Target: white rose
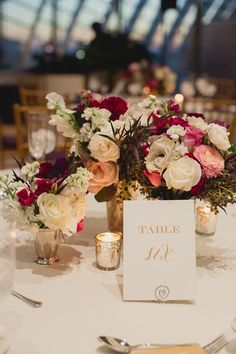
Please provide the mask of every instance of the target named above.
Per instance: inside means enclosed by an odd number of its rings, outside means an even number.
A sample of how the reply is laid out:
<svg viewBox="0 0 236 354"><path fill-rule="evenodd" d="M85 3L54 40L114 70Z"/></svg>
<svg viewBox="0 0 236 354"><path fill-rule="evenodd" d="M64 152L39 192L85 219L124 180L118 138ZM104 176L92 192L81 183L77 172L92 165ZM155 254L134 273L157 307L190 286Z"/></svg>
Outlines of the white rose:
<svg viewBox="0 0 236 354"><path fill-rule="evenodd" d="M100 134L95 134L92 138L88 146L89 151L90 150L92 157L93 157L99 161L102 162L114 161L115 162L119 159L120 155L120 151L118 145L109 139L99 135Z"/></svg>
<svg viewBox="0 0 236 354"><path fill-rule="evenodd" d="M167 131L167 133L171 138L172 139L176 141L178 140L180 136L184 136L185 132L185 130L182 126L178 125L172 125Z"/></svg>
<svg viewBox="0 0 236 354"><path fill-rule="evenodd" d="M51 119L49 121L50 124L56 126L58 132L63 133L61 134L65 137L72 138L72 139L76 137L77 135L77 134L74 130L70 120L70 116L68 115L64 115L63 117L57 114L53 115L51 115Z"/></svg>
<svg viewBox="0 0 236 354"><path fill-rule="evenodd" d="M65 196L48 193L43 193L37 198L37 203L39 207L39 211L38 218L44 223L46 227L52 230L60 230L67 234L71 227L71 217L73 210L69 198Z"/></svg>
<svg viewBox="0 0 236 354"><path fill-rule="evenodd" d="M200 164L193 159L187 156L184 156L178 160L171 162L163 175L164 180L165 179L168 189L172 188L180 190L188 191L200 181L201 175L201 169Z"/></svg>
<svg viewBox="0 0 236 354"><path fill-rule="evenodd" d="M228 138L229 132L227 132L227 129L223 126L218 125L220 124L210 123L208 127L208 134L210 142L214 144L218 149L223 150L228 150L229 146L230 148L230 143Z"/></svg>
<svg viewBox="0 0 236 354"><path fill-rule="evenodd" d="M187 119L188 122L190 126L192 126L201 130L205 132L207 131L208 125L204 120L203 118L199 117L192 116L188 116Z"/></svg>

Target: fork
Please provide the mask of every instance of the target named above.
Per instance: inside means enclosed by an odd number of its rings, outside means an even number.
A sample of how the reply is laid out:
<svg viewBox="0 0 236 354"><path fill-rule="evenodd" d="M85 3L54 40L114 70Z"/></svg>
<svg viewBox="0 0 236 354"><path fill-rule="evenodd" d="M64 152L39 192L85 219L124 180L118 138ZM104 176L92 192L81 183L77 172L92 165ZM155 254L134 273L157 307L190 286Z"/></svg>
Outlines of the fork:
<svg viewBox="0 0 236 354"><path fill-rule="evenodd" d="M207 354L214 354L218 352L230 342L235 336L235 333L234 328L232 325L232 329L229 330L224 332L218 337L211 342L204 346L203 349L206 353Z"/></svg>

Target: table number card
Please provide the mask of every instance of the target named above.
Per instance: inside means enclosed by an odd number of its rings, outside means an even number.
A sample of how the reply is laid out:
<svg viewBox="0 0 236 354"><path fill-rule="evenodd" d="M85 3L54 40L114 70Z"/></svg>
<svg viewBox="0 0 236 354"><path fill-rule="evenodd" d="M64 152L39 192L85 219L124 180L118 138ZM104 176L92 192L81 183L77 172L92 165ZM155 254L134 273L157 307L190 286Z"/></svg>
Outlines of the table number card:
<svg viewBox="0 0 236 354"><path fill-rule="evenodd" d="M124 300L144 300L167 301L174 300L178 301L185 300L194 300L196 289L196 269L194 205L192 200L183 200L153 201L140 200L136 201L124 201L124 233L123 237L124 257L124 283L123 296Z"/></svg>

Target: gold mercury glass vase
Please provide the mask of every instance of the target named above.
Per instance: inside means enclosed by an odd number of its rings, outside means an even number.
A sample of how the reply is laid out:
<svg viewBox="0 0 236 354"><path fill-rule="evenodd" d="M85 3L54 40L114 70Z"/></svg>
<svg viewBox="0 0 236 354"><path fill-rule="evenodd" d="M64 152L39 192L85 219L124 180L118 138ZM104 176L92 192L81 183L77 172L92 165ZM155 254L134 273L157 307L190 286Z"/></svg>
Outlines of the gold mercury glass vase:
<svg viewBox="0 0 236 354"><path fill-rule="evenodd" d="M137 181L130 182L128 183L124 180L118 182L117 189L117 194L111 200L107 202L107 211L108 227L109 231L117 233L123 234L123 200L135 200L138 198L139 192L139 185Z"/></svg>
<svg viewBox="0 0 236 354"><path fill-rule="evenodd" d="M107 204L107 213L108 227L109 231L119 233L123 233L123 201L120 199L116 197L115 197L108 201Z"/></svg>
<svg viewBox="0 0 236 354"><path fill-rule="evenodd" d="M34 257L33 261L38 264L43 265L49 265L59 260L58 253L59 244L60 244L61 231L60 230L38 229L35 235L35 247L36 257Z"/></svg>

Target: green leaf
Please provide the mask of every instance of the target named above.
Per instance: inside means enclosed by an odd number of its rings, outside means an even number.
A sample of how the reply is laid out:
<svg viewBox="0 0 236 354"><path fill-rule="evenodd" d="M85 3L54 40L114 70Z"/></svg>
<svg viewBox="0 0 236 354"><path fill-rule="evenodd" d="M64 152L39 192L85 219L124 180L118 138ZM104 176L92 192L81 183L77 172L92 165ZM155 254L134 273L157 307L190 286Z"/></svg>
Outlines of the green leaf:
<svg viewBox="0 0 236 354"><path fill-rule="evenodd" d="M230 152L236 152L236 144L232 144L228 150Z"/></svg>
<svg viewBox="0 0 236 354"><path fill-rule="evenodd" d="M105 187L95 195L95 199L99 202L104 202L109 201L115 196L116 192L116 187L113 183L111 186Z"/></svg>

